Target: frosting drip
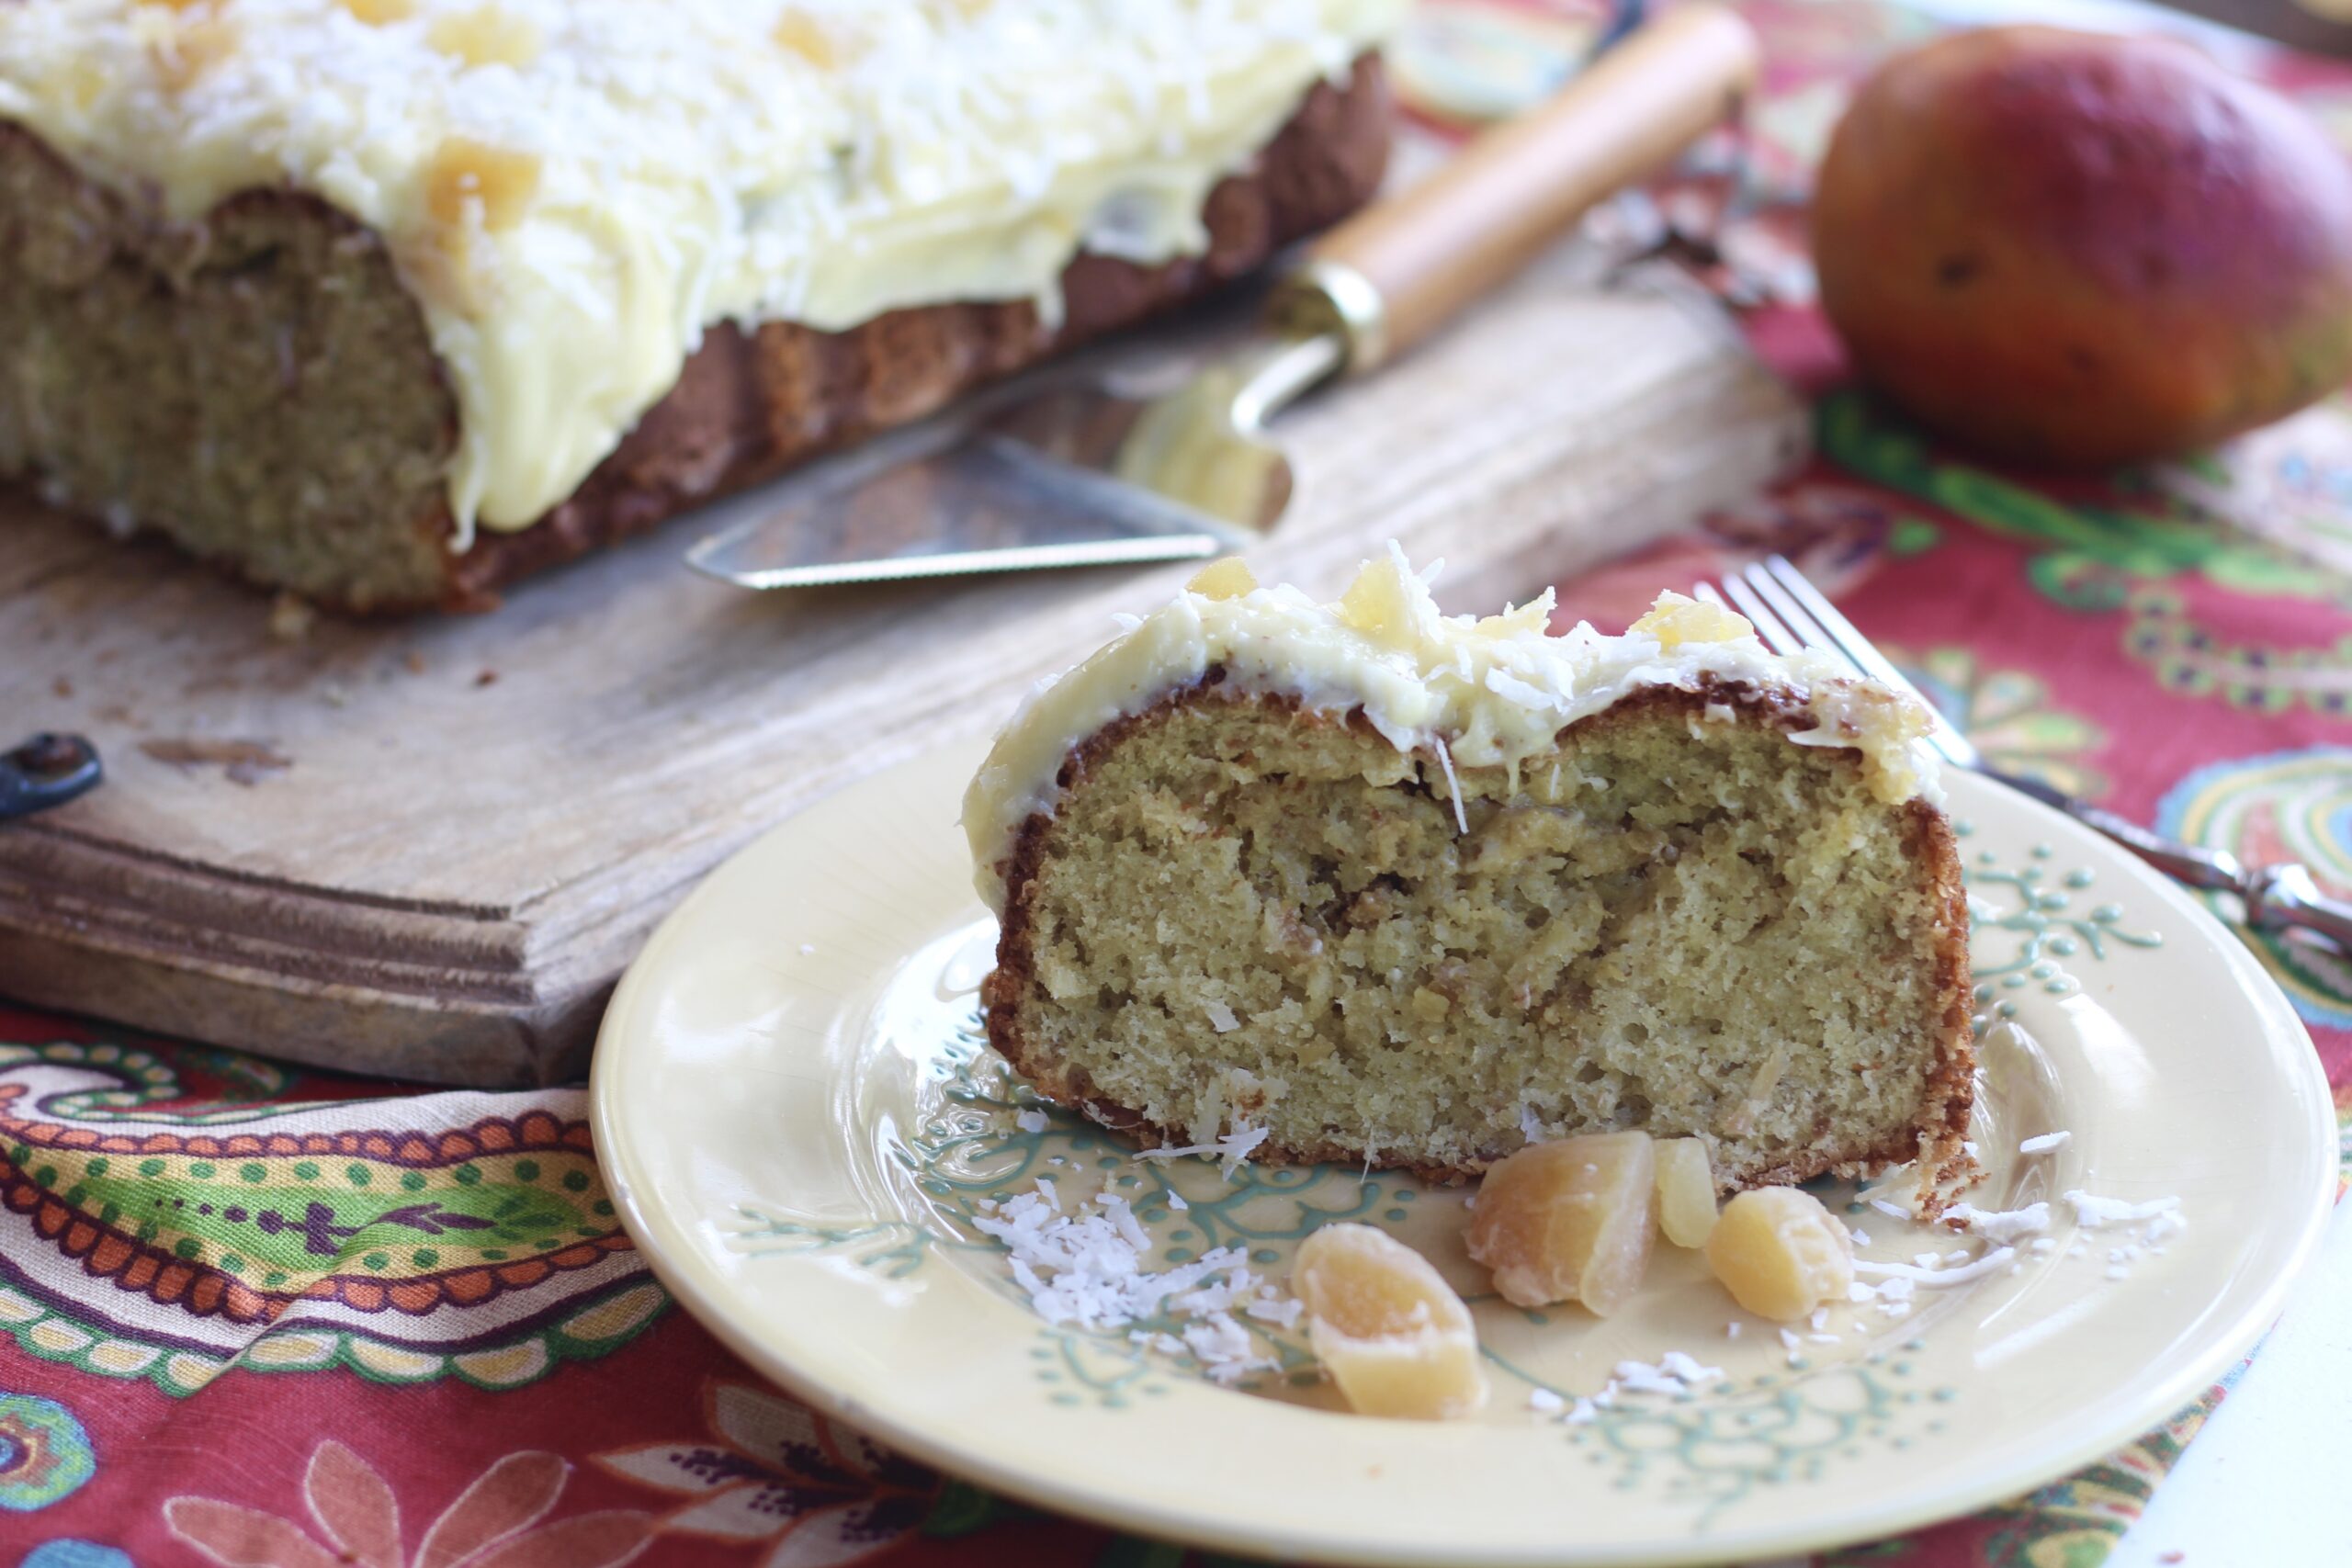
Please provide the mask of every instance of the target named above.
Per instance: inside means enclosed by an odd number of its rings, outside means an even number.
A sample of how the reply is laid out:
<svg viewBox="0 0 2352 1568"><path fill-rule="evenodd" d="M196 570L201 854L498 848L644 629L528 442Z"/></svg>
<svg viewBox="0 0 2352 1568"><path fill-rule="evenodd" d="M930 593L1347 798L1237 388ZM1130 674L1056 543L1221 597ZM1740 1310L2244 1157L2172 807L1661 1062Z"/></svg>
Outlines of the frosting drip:
<svg viewBox="0 0 2352 1568"><path fill-rule="evenodd" d="M43 0L0 6L0 118L23 123L91 177L188 221L234 192L288 186L313 193L384 235L449 376L461 414L449 499L460 530L528 526L570 493L676 378L707 327L779 319L837 331L896 309L956 300L1033 299L1050 321L1059 272L1081 247L1149 264L1204 248L1201 209L1210 188L1269 141L1315 81L1338 73L1397 24L1405 0Z"/></svg>
<svg viewBox="0 0 2352 1568"><path fill-rule="evenodd" d="M1436 570L1416 574L1393 543L1386 557L1366 563L1339 602L1320 604L1295 587L1258 588L1238 562L1222 562L1197 576L1193 586L1065 675L1040 684L1022 704L968 789L962 812L982 897L1001 912L1004 890L1000 868L1025 819L1056 807L1062 761L1087 737L1222 668L1228 689L1293 695L1311 709L1334 714L1358 710L1398 750L1426 752L1452 770L1515 764L1551 749L1561 729L1644 688L1739 685L1781 694L1813 715L1815 728L1789 732L1792 743L1858 749L1874 793L1891 804L1919 795L1940 802L1934 758L1921 741L1928 717L1914 699L1875 683L1849 679L1827 655L1779 656L1768 651L1741 616L1670 593L1623 636L1604 636L1582 622L1560 637L1549 635L1553 593L1485 619L1441 615L1429 590Z"/></svg>

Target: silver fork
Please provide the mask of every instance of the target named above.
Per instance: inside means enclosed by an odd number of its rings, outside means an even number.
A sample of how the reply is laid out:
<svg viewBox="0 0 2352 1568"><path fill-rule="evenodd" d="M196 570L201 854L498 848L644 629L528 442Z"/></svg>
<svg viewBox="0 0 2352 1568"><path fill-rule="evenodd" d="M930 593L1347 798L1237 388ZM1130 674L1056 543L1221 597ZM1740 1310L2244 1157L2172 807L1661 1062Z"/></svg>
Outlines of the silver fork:
<svg viewBox="0 0 2352 1568"><path fill-rule="evenodd" d="M1977 749L1788 560L1776 555L1726 575L1721 585L1701 582L1694 591L1701 599L1736 610L1751 621L1764 643L1784 655L1810 648L1833 655L1854 671L1919 698L1933 718L1928 742L1948 761L2008 785L2129 848L2149 863L2191 887L2236 895L2243 901L2245 924L2261 931L2293 928L2313 932L2352 953L2352 904L2324 897L2305 867L2292 863L2247 867L2230 854L2169 840L2100 807L2075 799L2039 781L1987 767Z"/></svg>

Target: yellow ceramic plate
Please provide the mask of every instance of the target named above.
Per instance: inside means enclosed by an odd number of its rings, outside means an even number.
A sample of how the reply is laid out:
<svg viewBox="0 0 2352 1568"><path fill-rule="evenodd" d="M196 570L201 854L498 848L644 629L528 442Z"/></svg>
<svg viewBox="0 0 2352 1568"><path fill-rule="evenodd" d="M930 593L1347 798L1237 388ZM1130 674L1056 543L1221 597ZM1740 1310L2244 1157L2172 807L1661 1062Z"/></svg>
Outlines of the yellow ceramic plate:
<svg viewBox="0 0 2352 1568"><path fill-rule="evenodd" d="M1836 1308L1820 1337L1785 1345L1776 1327L1737 1314L1691 1256L1663 1248L1637 1303L1609 1322L1475 1302L1496 1393L1483 1419L1441 1426L1340 1414L1294 1333L1263 1333L1258 1348L1282 1365L1239 1392L1126 1337L1047 1325L1011 1280L1006 1255L970 1224L977 1202L1052 1178L1066 1195L1109 1182L1135 1201L1163 1266L1230 1244L1279 1280L1297 1237L1330 1218L1374 1222L1424 1247L1466 1292L1484 1285L1461 1251L1462 1195L1353 1168L1245 1169L1228 1185L1205 1160L1140 1161L1115 1140L1057 1112L1041 1128L975 1031L975 990L989 961L994 927L972 894L956 806L978 751L960 748L910 762L803 813L723 866L663 925L616 991L599 1042L593 1081L597 1149L628 1230L684 1303L745 1359L823 1411L1001 1492L1141 1531L1270 1556L1410 1563L1678 1563L1794 1553L1899 1530L2001 1500L2117 1449L2193 1398L2266 1328L2328 1211L2335 1160L2328 1093L2305 1032L2275 987L2226 931L2165 881L2055 814L1970 775L1951 781L1972 878L1986 1067L1976 1131L1989 1179L1973 1201L1989 1210L2052 1201L2051 1243L1956 1286L1921 1286L1906 1316L1872 1303ZM1723 1372L1688 1398L1633 1393L1577 1426L1529 1408L1532 1390L1590 1394L1628 1358L1654 1363L1674 1349ZM2133 1258L2141 1227L2081 1231L2062 1194L2073 1189L2137 1202L2177 1196L2187 1228ZM1882 1263L1978 1244L1862 1208L1843 1208ZM2021 1140L2064 1130L2055 1152L2019 1155Z"/></svg>

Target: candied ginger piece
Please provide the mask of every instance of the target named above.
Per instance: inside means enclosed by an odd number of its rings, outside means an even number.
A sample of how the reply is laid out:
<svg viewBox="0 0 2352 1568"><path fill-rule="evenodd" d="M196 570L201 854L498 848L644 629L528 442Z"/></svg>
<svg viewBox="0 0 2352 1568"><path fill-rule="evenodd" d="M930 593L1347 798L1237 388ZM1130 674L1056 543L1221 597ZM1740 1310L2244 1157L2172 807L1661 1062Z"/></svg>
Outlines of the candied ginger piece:
<svg viewBox="0 0 2352 1568"><path fill-rule="evenodd" d="M1487 1170L1474 1201L1466 1241L1470 1255L1494 1270L1496 1287L1508 1301L1523 1308L1575 1300L1597 1315L1606 1316L1622 1307L1640 1285L1653 1246L1656 1164L1652 1142L1644 1132L1622 1132L1577 1136L1521 1149Z"/></svg>
<svg viewBox="0 0 2352 1568"><path fill-rule="evenodd" d="M1362 1414L1419 1419L1444 1419L1468 1415L1484 1404L1487 1391L1472 1320L1461 1299L1420 1254L1371 1225L1335 1223L1316 1230L1300 1247L1292 1272L1293 1291L1309 1313L1309 1342L1351 1408Z"/></svg>
<svg viewBox="0 0 2352 1568"><path fill-rule="evenodd" d="M1435 614L1425 589L1404 564L1400 556L1366 561L1338 604L1340 616L1348 626L1376 639L1399 646L1409 646L1425 634L1424 619Z"/></svg>
<svg viewBox="0 0 2352 1568"><path fill-rule="evenodd" d="M492 232L511 227L519 220L537 195L542 171L541 160L535 154L506 150L460 136L444 140L425 170L425 198L429 212L437 223L454 228L461 225L477 209L482 228Z"/></svg>
<svg viewBox="0 0 2352 1568"><path fill-rule="evenodd" d="M1725 608L1669 592L1661 593L1651 609L1633 624L1629 632L1655 636L1663 650L1670 651L1683 644L1732 641L1751 635L1754 629L1748 620Z"/></svg>
<svg viewBox="0 0 2352 1568"><path fill-rule="evenodd" d="M1227 557L1201 570L1187 584L1187 591L1213 600L1230 600L1243 597L1258 589L1259 584L1248 564L1240 557Z"/></svg>
<svg viewBox="0 0 2352 1568"><path fill-rule="evenodd" d="M831 71L843 63L842 51L835 37L823 21L798 8L788 8L780 15L771 33L776 44L820 71Z"/></svg>
<svg viewBox="0 0 2352 1568"><path fill-rule="evenodd" d="M1737 1193L1724 1208L1704 1248L1711 1269L1742 1307L1763 1317L1786 1322L1804 1318L1824 1304L1847 1299L1854 1276L1851 1237L1845 1227L1809 1194L1791 1187L1768 1187Z"/></svg>
<svg viewBox="0 0 2352 1568"><path fill-rule="evenodd" d="M545 42L538 23L528 16L506 13L493 4L486 4L470 12L447 14L436 18L427 31L427 42L435 51L473 68L502 64L519 70L531 64L541 52Z"/></svg>
<svg viewBox="0 0 2352 1568"><path fill-rule="evenodd" d="M1656 1145L1659 1226L1668 1240L1678 1247L1695 1248L1704 1247L1718 1220L1716 1188L1705 1143L1696 1137L1660 1140Z"/></svg>

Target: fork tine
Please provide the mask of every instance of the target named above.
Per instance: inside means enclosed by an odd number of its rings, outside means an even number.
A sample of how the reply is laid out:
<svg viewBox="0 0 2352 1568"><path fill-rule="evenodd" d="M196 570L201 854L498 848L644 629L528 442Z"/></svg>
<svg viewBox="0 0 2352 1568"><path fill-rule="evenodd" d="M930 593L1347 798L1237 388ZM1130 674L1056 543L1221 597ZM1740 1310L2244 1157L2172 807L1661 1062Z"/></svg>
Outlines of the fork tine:
<svg viewBox="0 0 2352 1568"><path fill-rule="evenodd" d="M1801 651L1805 646L1802 638L1785 626L1756 592L1737 572L1725 575L1721 586L1736 609L1753 624L1758 635L1769 647L1785 656Z"/></svg>
<svg viewBox="0 0 2352 1568"><path fill-rule="evenodd" d="M1931 721L1928 740L1934 749L1957 764L1975 768L1981 760L1973 743L1947 719L1936 705L1788 560L1776 554L1744 569L1738 578L1776 608L1806 645L1833 652L1851 668L1919 701Z"/></svg>
<svg viewBox="0 0 2352 1568"><path fill-rule="evenodd" d="M1750 570L1757 572L1818 625L1829 643L1849 660L1877 680L1917 696L1921 694L1905 674L1785 558L1776 553Z"/></svg>
<svg viewBox="0 0 2352 1568"><path fill-rule="evenodd" d="M1856 676L1869 673L1860 660L1809 614L1804 604L1792 598L1758 563L1749 563L1737 568L1730 581L1736 588L1744 588L1785 626L1802 647L1829 655L1847 666Z"/></svg>

